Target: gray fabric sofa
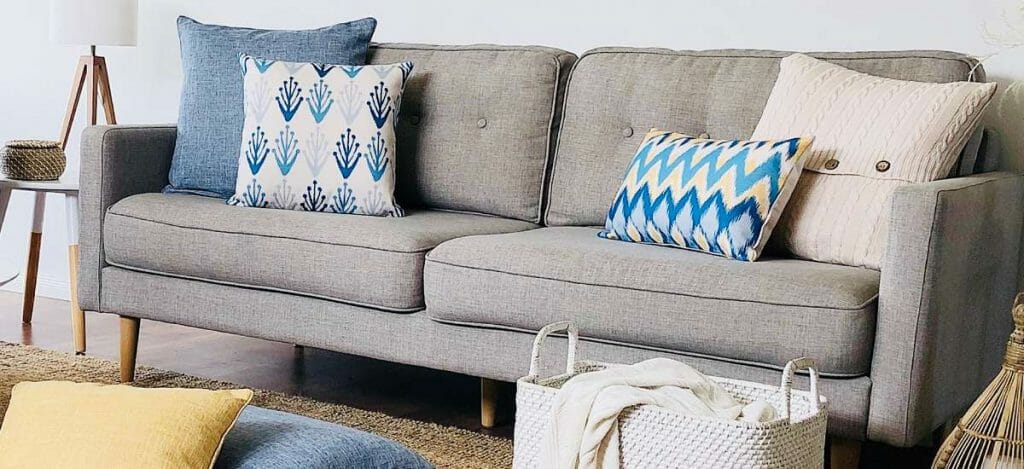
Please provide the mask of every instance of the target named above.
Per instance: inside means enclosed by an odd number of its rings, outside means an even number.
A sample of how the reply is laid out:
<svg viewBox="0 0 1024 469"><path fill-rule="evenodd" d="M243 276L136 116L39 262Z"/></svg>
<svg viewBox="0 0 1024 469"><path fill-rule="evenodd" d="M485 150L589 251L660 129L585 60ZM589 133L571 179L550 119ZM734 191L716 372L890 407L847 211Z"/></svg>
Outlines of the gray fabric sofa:
<svg viewBox="0 0 1024 469"><path fill-rule="evenodd" d="M951 179L905 187L894 195L888 249L881 271L771 256L750 264L694 252L603 240L596 237L622 173L646 129L657 127L720 138L743 138L751 135L772 87L784 52L734 50L708 51L602 48L581 55L540 47L377 45L371 51L372 63L414 60L417 69L403 101L399 126L398 195L410 216L389 219L236 208L214 199L163 193L175 138L174 126L99 126L85 131L82 152L80 301L84 309L121 315L127 331L123 365L132 370L138 319L170 322L509 381L525 375L534 331L555 320L573 319L584 334L583 357L623 363L661 355L685 360L709 374L776 384L785 361L800 356L814 357L824 378L820 389L830 400L829 432L835 437L907 446L918 443L969 403L997 368L1010 323L1008 313L1016 287L1023 189L1021 175L978 171L990 167L994 140L978 133ZM968 79L974 60L957 53L910 51L811 54L857 70L900 79L943 82ZM564 357L563 340L545 351L554 362Z"/></svg>

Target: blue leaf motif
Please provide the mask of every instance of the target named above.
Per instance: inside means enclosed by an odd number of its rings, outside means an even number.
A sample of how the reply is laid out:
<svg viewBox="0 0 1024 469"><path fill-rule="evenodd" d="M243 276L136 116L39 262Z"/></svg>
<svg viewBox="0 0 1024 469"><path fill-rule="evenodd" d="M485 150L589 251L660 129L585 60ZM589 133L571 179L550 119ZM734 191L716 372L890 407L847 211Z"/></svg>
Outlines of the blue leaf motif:
<svg viewBox="0 0 1024 469"><path fill-rule="evenodd" d="M266 194L263 189L262 184L261 186L255 178L246 186L246 191L243 195L242 200L244 206L263 208L268 206L268 203L266 199Z"/></svg>
<svg viewBox="0 0 1024 469"><path fill-rule="evenodd" d="M289 77L288 81L284 81L282 86L278 88L279 94L275 99L282 114L286 122L290 122L299 108L303 100L301 93L302 89L299 87L299 83L294 80L294 77Z"/></svg>
<svg viewBox="0 0 1024 469"><path fill-rule="evenodd" d="M340 136L340 140L336 144L338 151L333 152L334 157L338 168L343 178L348 179L354 170L362 154L358 151L360 144L356 142L356 136L352 134L351 129L346 129L346 132Z"/></svg>
<svg viewBox="0 0 1024 469"><path fill-rule="evenodd" d="M312 87L309 91L309 97L306 101L311 113L318 124L324 120L334 102L332 97L332 92L322 78L318 83L314 83Z"/></svg>
<svg viewBox="0 0 1024 469"><path fill-rule="evenodd" d="M266 72L274 62L273 60L257 59L253 59L255 65L260 74L262 74Z"/></svg>
<svg viewBox="0 0 1024 469"><path fill-rule="evenodd" d="M353 190L349 187L347 183L343 183L342 186L337 188L335 193L332 197L331 210L336 213L351 214L355 213L358 208Z"/></svg>
<svg viewBox="0 0 1024 469"><path fill-rule="evenodd" d="M340 65L342 66L339 66L342 70L350 79L354 79L362 70L363 66Z"/></svg>
<svg viewBox="0 0 1024 469"><path fill-rule="evenodd" d="M382 129L392 110L391 98L389 95L389 90L385 87L383 81L374 86L374 90L370 92L370 101L366 102L377 128Z"/></svg>
<svg viewBox="0 0 1024 469"><path fill-rule="evenodd" d="M334 65L314 63L313 66L314 69L318 75L319 78L325 78L331 70L335 67Z"/></svg>
<svg viewBox="0 0 1024 469"><path fill-rule="evenodd" d="M298 145L298 140L295 136L295 132L291 130L290 126L286 125L284 129L279 133L279 137L275 139L275 148L272 150L275 156L275 160L283 176L287 176L297 160L300 153Z"/></svg>
<svg viewBox="0 0 1024 469"><path fill-rule="evenodd" d="M311 185L307 187L305 192L302 197L303 201L300 205L304 211L319 212L325 211L328 206L326 202L327 197L323 193L323 187L319 185L318 181L313 180Z"/></svg>
<svg viewBox="0 0 1024 469"><path fill-rule="evenodd" d="M245 150L245 155L248 166L252 175L257 175L265 162L269 152L268 145L268 141L265 137L265 133L258 125L256 130L250 134L250 137Z"/></svg>
<svg viewBox="0 0 1024 469"><path fill-rule="evenodd" d="M385 141L378 130L375 137L371 136L371 140L368 146L367 163L369 169L372 177L375 182L379 182L385 173L389 162Z"/></svg>

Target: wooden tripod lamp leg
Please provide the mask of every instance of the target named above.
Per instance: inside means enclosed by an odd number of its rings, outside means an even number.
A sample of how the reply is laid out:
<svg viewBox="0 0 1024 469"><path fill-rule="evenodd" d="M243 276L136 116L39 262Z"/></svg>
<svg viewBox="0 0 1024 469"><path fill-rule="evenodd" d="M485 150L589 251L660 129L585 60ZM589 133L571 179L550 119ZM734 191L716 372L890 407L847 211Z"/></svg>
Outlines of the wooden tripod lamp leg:
<svg viewBox="0 0 1024 469"><path fill-rule="evenodd" d="M77 109L84 90L86 94L87 123L95 126L98 122L98 106L102 105L106 122L110 125L116 125L116 119L105 58L93 55L81 56L76 69L66 110L60 133L60 141L62 149L66 149L70 136Z"/></svg>
<svg viewBox="0 0 1024 469"><path fill-rule="evenodd" d="M62 149L66 149L82 92L84 88L88 72L89 64L87 57L82 57L76 67L70 95L60 133L60 143Z"/></svg>
<svg viewBox="0 0 1024 469"><path fill-rule="evenodd" d="M105 119L108 125L116 125L116 119L112 97L106 63L104 57L96 57L96 63L94 67L97 78L97 82L99 95L104 111Z"/></svg>

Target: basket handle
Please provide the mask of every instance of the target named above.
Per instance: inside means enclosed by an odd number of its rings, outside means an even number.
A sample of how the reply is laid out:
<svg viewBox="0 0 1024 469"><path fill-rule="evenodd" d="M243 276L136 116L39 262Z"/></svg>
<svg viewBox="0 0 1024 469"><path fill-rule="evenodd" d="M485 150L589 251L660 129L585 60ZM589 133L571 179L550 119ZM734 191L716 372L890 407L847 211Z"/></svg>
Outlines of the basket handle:
<svg viewBox="0 0 1024 469"><path fill-rule="evenodd" d="M806 357L801 357L787 363L784 369L780 389L784 395L785 409L785 418L791 421L791 399L793 378L795 373L804 369L808 370L810 381L810 393L813 400L815 411L820 411L821 406L818 389L818 373L814 365L814 360Z"/></svg>
<svg viewBox="0 0 1024 469"><path fill-rule="evenodd" d="M566 363L566 373L569 374L573 373L575 369L575 358L578 347L578 329L576 325L570 321L561 321L544 326L538 333L534 341L532 352L528 377L530 379L536 378L539 372L541 346L543 342L550 334L558 332L566 332L569 342Z"/></svg>

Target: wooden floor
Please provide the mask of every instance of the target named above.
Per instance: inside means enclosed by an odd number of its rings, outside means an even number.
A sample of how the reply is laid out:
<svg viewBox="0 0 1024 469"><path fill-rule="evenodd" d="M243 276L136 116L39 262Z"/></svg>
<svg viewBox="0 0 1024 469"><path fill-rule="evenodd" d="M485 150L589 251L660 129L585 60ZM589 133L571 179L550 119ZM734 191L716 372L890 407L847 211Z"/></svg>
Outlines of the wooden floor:
<svg viewBox="0 0 1024 469"><path fill-rule="evenodd" d="M498 426L493 429L481 429L479 422L479 379L468 376L385 362L320 350L149 321L142 321L138 364L254 387L279 391L386 413L390 415L454 426L484 433L507 437L512 437L512 384L504 385ZM73 349L68 302L43 298L37 299L35 316L32 325L21 325L21 299L19 294L0 292L0 341L27 344L71 353ZM890 467L928 467L934 451L930 448L900 449L870 444L865 446L861 468ZM88 355L117 360L119 333L117 316L87 312Z"/></svg>

